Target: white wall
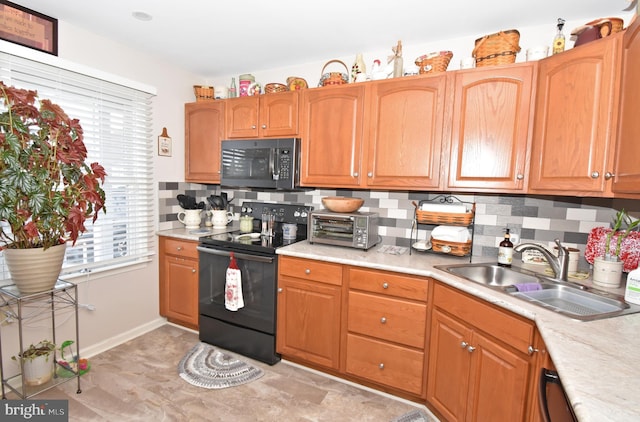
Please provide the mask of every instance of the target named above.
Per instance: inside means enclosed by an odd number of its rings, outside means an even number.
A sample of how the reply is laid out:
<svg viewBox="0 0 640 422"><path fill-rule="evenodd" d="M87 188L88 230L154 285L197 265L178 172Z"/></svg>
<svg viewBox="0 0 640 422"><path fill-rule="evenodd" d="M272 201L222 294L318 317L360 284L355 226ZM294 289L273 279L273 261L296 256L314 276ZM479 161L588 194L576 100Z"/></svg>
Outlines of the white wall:
<svg viewBox="0 0 640 422"><path fill-rule="evenodd" d="M310 87L316 87L321 76L323 67L329 60L336 59L342 60L349 69L354 61L357 53L362 53L368 73L374 60L379 59L384 66L388 56L392 55L392 47L399 41L390 33L388 46L381 46L380 50L365 52L354 51L352 56L330 57L318 62L301 64L297 66L274 69L261 69L258 62L254 69L243 69L240 73L251 73L256 77L256 81L264 85L271 82L285 83L288 76L296 76L304 78L308 83ZM487 34L481 34L453 39L443 40L437 38L437 34L429 33L428 25L425 25L424 43L412 45L403 43L403 59L405 68L414 64L415 59L419 56L433 52L447 50L452 51L454 55L447 70L454 70L459 69L460 59L471 56L477 38ZM517 29L520 33L520 43L521 51L516 57L516 62L522 62L526 60L526 52L528 48L544 45L551 47L552 42L557 30L554 21L547 25L531 27L517 28L506 27L496 28L495 32L502 30ZM602 17L597 16L590 19L577 21L567 20L563 32L566 38L566 49L573 47L574 42L571 38L570 34L572 30L590 21ZM233 75L206 75L208 84L230 86L231 77L236 77L236 84L238 80L238 74ZM616 7L612 7L611 15L625 19L625 28L633 16L633 12L619 12ZM326 71L341 71L341 66L332 63Z"/></svg>

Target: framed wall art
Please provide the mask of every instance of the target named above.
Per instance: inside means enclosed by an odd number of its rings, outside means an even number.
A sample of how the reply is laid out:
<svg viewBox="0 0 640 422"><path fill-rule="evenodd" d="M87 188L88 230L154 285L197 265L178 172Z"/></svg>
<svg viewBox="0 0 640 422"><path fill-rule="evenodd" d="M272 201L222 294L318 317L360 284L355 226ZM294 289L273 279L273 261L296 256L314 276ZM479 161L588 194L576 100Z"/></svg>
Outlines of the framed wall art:
<svg viewBox="0 0 640 422"><path fill-rule="evenodd" d="M54 55L58 56L58 20L10 2L5 0L0 0L0 39L18 44Z"/></svg>

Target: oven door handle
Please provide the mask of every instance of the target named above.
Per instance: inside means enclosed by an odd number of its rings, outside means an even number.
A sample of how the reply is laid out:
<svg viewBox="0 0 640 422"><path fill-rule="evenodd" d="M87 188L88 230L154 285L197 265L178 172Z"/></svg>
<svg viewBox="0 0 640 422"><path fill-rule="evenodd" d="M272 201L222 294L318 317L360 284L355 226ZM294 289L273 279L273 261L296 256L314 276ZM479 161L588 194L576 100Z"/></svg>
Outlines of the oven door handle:
<svg viewBox="0 0 640 422"><path fill-rule="evenodd" d="M264 263L273 263L275 257L268 257L234 252L234 256L239 259ZM208 248L198 246L196 249L201 252L214 255L221 256L225 256L230 257L230 252L228 251Z"/></svg>

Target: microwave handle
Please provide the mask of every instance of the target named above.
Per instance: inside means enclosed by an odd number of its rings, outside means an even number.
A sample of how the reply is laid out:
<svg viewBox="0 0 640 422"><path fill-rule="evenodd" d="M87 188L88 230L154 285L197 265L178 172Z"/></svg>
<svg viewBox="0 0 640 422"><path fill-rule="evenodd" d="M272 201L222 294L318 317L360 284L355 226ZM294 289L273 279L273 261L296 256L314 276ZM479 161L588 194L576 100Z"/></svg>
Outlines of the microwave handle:
<svg viewBox="0 0 640 422"><path fill-rule="evenodd" d="M279 180L279 167L279 148L274 148L270 149L270 161L269 159L270 173L272 175L272 180Z"/></svg>

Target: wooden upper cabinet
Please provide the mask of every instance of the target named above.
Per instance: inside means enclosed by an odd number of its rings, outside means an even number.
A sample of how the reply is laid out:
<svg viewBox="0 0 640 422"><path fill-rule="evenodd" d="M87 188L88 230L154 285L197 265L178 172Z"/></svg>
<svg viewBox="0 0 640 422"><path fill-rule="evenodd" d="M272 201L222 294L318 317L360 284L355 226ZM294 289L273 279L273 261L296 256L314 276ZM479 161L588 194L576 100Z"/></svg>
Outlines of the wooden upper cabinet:
<svg viewBox="0 0 640 422"><path fill-rule="evenodd" d="M362 153L364 104L364 84L351 84L345 86L317 88L303 90L303 95L301 116L302 120L301 167L301 185L305 186L338 188L355 187L360 186L361 174L361 157Z"/></svg>
<svg viewBox="0 0 640 422"><path fill-rule="evenodd" d="M610 196L610 175L613 171L613 148L615 139L617 106L619 83L618 76L620 57L620 48L623 32L603 39L591 42L539 61L539 71L529 186L529 192L598 196ZM638 97L637 92L629 94Z"/></svg>
<svg viewBox="0 0 640 422"><path fill-rule="evenodd" d="M283 137L298 136L299 110L299 94L296 90L287 92L267 94L256 96L240 97L226 100L226 115L227 137L232 138Z"/></svg>
<svg viewBox="0 0 640 422"><path fill-rule="evenodd" d="M640 18L636 18L633 24L629 26L624 34L622 52L621 91L618 133L612 190L615 197L640 198L640 166L638 162L640 155L640 119L638 113L640 109Z"/></svg>
<svg viewBox="0 0 640 422"><path fill-rule="evenodd" d="M522 192L525 187L528 169L528 151L531 137L530 130L533 113L532 103L535 63L512 64L501 68L493 67L484 70L476 69L454 73L454 87L452 125L448 172L447 190L462 190L514 192Z"/></svg>
<svg viewBox="0 0 640 422"><path fill-rule="evenodd" d="M185 104L185 181L203 183L220 183L220 162L221 156L220 143L224 135L224 121L225 101L205 101Z"/></svg>
<svg viewBox="0 0 640 422"><path fill-rule="evenodd" d="M368 130L367 135L365 167L366 177L360 179L363 187L376 188L425 189L437 188L440 182L441 154L445 108L446 74L436 76L417 78L406 78L371 83L369 86L368 107L365 117L365 126Z"/></svg>

